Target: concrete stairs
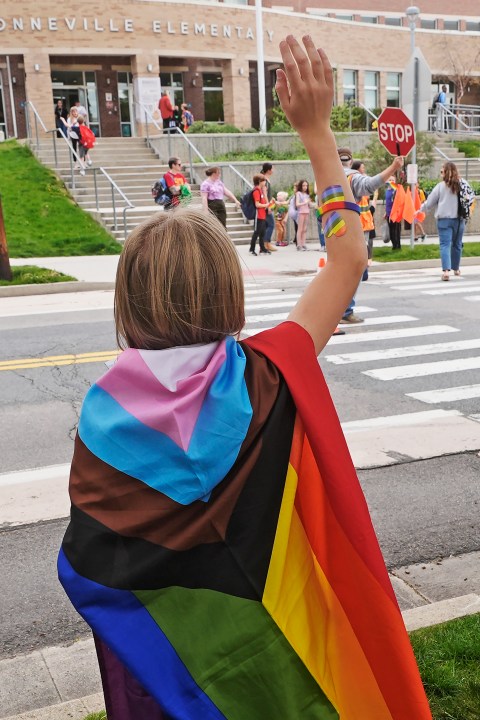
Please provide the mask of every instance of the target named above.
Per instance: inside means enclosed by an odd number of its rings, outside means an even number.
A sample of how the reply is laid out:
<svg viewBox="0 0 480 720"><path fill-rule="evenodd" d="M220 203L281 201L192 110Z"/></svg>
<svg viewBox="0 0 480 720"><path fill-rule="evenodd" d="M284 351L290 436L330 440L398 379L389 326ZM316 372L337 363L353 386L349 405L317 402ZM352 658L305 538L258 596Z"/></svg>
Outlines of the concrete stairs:
<svg viewBox="0 0 480 720"><path fill-rule="evenodd" d="M480 181L480 159L476 159L466 158L464 153L460 152L453 144L454 140L445 134L435 136L435 146L451 160L456 165L461 176L468 180L473 180ZM445 160L442 156L441 161ZM440 156L436 155L437 159Z"/></svg>
<svg viewBox="0 0 480 720"><path fill-rule="evenodd" d="M85 170L85 175L80 175L79 170L75 171L75 183L71 182L69 151L62 139L57 140L57 161L55 165L55 156L52 141L41 142L37 155L40 161L55 171L61 178L80 207L94 216L97 221L104 225L119 242L123 242L130 232L141 222L155 212L163 212L162 208L154 204L150 189L155 181L168 170L168 166L160 163L156 154L148 147L144 138L99 138L94 149L90 153L93 165ZM252 226L246 223L241 212L237 210L234 204L227 202L227 230L234 243L244 244L250 241ZM191 182L192 192L192 205L201 207L199 185ZM112 184L101 168L106 172L119 190L112 189ZM131 208L125 198L135 207Z"/></svg>

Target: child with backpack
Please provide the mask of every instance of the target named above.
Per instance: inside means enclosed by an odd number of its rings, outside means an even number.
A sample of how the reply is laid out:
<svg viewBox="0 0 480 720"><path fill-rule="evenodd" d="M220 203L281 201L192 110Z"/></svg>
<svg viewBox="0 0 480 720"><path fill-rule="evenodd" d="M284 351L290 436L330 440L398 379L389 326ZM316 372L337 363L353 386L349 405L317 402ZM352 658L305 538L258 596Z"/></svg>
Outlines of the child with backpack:
<svg viewBox="0 0 480 720"><path fill-rule="evenodd" d="M266 185L267 180L263 174L256 174L253 178L254 187L252 191L252 199L255 205L256 211L254 229L251 240L249 253L255 256L258 254L255 249L257 238L260 246L259 254L271 254L269 250L265 247L264 240L266 228L266 221L267 209L270 203L267 196Z"/></svg>
<svg viewBox="0 0 480 720"><path fill-rule="evenodd" d="M78 132L79 136L78 153L80 159L83 164L83 166L80 171L81 176L85 174L85 165L92 166L92 160L89 153L89 150L94 147L96 138L94 134L85 123L85 119L83 115L78 115Z"/></svg>

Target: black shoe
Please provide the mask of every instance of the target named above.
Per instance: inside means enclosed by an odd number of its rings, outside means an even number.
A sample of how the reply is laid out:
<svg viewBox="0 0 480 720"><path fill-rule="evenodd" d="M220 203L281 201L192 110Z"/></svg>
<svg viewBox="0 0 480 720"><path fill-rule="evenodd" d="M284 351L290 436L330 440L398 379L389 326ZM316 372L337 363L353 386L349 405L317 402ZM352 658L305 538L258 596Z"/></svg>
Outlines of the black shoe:
<svg viewBox="0 0 480 720"><path fill-rule="evenodd" d="M260 254L269 254L269 255L272 253L268 250L260 250Z"/></svg>
<svg viewBox="0 0 480 720"><path fill-rule="evenodd" d="M250 250L249 253L255 256L257 256L257 252L256 254L255 250Z"/></svg>

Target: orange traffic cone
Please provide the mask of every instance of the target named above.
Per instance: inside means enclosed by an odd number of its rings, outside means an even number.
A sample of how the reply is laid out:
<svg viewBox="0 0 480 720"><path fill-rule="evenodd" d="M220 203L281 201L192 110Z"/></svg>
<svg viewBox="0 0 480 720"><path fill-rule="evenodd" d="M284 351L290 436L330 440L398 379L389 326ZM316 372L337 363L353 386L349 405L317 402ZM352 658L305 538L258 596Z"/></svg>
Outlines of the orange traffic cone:
<svg viewBox="0 0 480 720"><path fill-rule="evenodd" d="M317 273L320 272L323 267L325 267L326 263L326 261L324 257L320 257L318 262Z"/></svg>

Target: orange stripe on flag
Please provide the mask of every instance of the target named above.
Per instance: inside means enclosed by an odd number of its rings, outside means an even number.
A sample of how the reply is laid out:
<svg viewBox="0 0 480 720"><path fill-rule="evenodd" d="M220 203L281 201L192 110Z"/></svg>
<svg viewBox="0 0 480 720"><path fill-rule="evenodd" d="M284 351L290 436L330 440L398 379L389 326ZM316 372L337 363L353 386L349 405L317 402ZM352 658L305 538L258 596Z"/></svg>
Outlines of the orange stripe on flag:
<svg viewBox="0 0 480 720"><path fill-rule="evenodd" d="M297 473L290 464L273 552L263 598L263 604L328 698L338 711L342 720L358 720L362 718L388 720L392 718L360 644L339 601L312 552L302 524L293 506L297 483Z"/></svg>
<svg viewBox="0 0 480 720"><path fill-rule="evenodd" d="M333 511L309 443L305 436L298 471L298 483L295 506L307 536L310 548L347 617L377 681L392 717L399 720L431 717L420 680L416 663L398 606L387 594L349 540ZM331 616L332 625L329 629L341 644L343 640L341 627L332 623L337 619ZM399 688L396 673L401 667L403 687L408 686L412 688L408 696ZM345 646L342 650L342 657L350 651ZM374 718L375 714L371 713L365 717ZM386 646L390 655L384 655Z"/></svg>

